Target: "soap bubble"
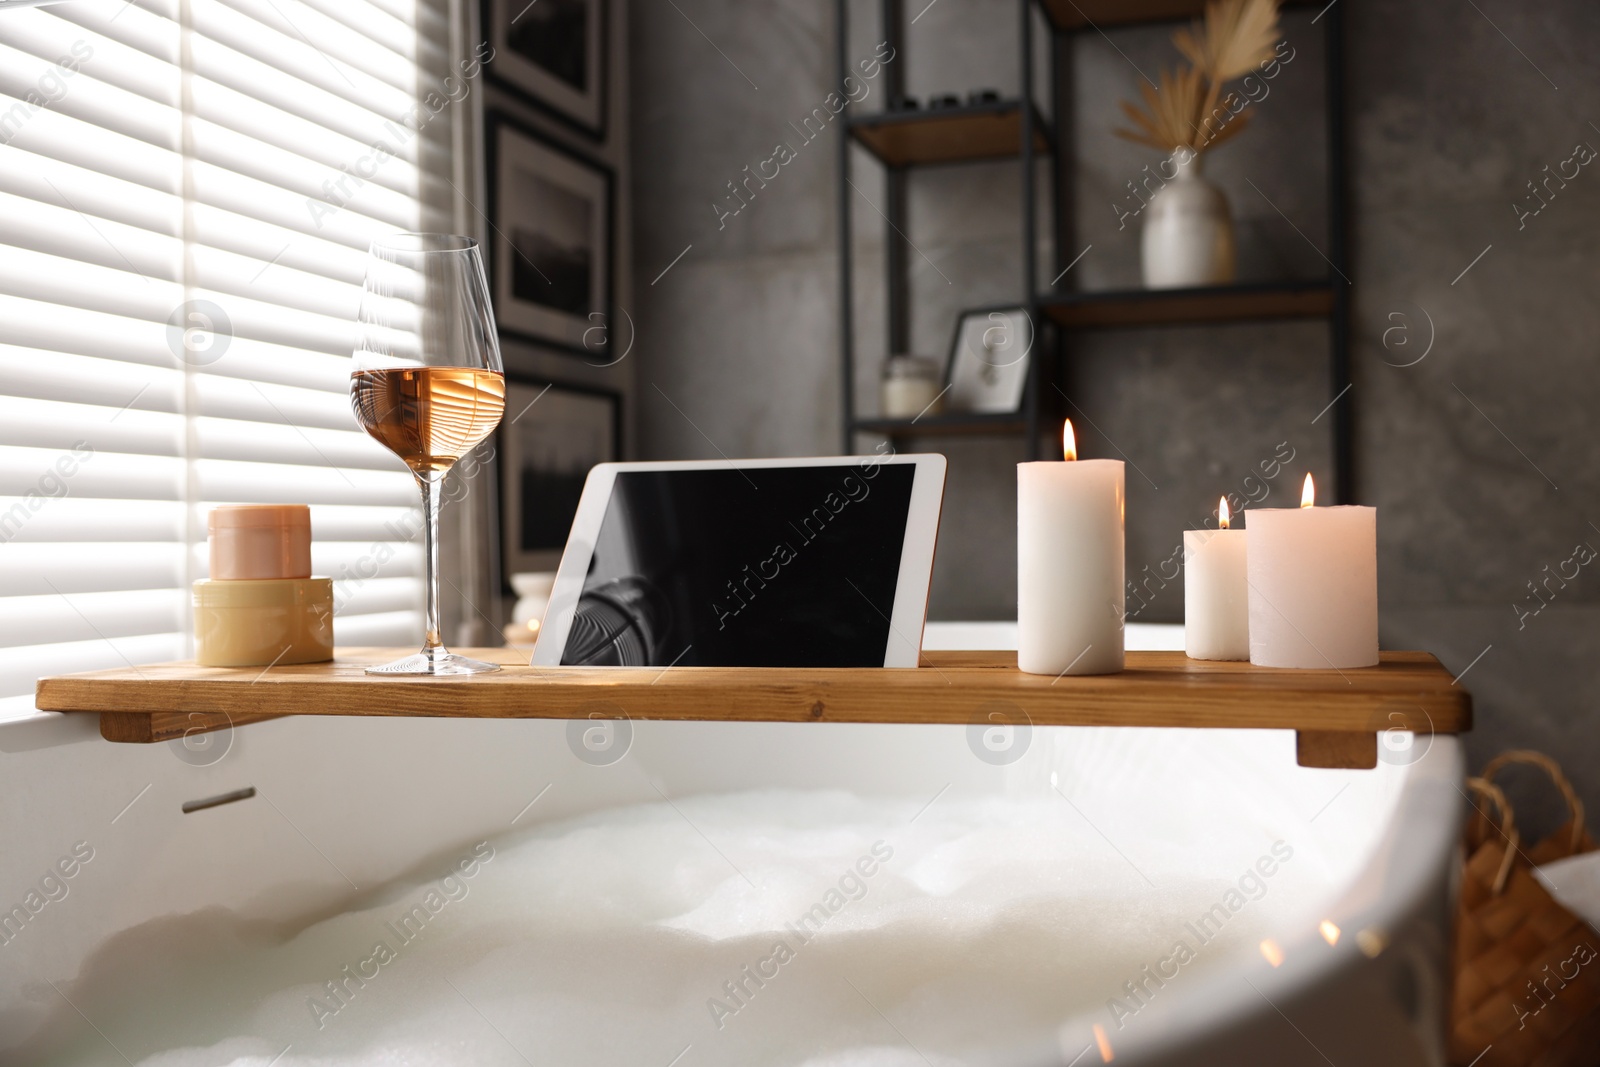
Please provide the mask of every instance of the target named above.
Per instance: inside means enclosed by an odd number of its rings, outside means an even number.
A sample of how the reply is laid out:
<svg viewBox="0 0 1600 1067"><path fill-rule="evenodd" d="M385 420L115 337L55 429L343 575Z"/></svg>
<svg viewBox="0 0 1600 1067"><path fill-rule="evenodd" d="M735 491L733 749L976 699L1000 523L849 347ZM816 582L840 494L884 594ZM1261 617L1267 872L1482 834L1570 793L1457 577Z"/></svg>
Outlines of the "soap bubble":
<svg viewBox="0 0 1600 1067"><path fill-rule="evenodd" d="M1017 762L1026 754L1031 742L1031 720L1019 706L1007 700L996 700L981 705L967 729L968 747L979 760L994 766L1005 766Z"/></svg>
<svg viewBox="0 0 1600 1067"><path fill-rule="evenodd" d="M567 743L574 755L581 761L592 766L608 766L618 762L628 754L633 738L632 721L617 705L603 701L587 705L582 718L569 721L566 730Z"/></svg>

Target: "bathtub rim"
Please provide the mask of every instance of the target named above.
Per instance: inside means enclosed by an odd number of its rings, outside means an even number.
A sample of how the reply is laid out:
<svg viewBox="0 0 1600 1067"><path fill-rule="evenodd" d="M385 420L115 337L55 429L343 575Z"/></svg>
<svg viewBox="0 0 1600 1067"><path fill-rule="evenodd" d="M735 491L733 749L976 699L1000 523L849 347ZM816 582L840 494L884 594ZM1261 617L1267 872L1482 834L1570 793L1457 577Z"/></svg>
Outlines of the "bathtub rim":
<svg viewBox="0 0 1600 1067"><path fill-rule="evenodd" d="M1468 802L1459 785L1466 775L1466 749L1460 737L1437 735L1425 756L1409 767L1392 815L1355 880L1332 898L1325 916L1341 928L1337 945L1328 945L1316 926L1280 943L1284 963L1274 969L1258 958L1258 975L1271 975L1264 993L1241 980L1250 957L1243 954L1226 969L1212 975L1210 982L1186 984L1175 996L1150 1004L1156 1011L1135 1030L1120 1033L1111 1047L1116 1058L1137 1063L1173 1055L1185 1043L1244 1027L1256 1019L1279 1014L1275 1005L1303 997L1319 985L1351 976L1399 946L1392 943L1369 955L1359 946L1357 934L1366 930L1387 934L1400 930L1441 884L1447 884L1459 856L1460 836ZM1007 1062L1078 1064L1098 1062L1098 1057L1077 1058L1096 1044L1094 1027L1107 1017L1103 1009L1075 1012L1057 1026L1054 1052L1043 1060L1037 1050ZM1363 906L1364 880L1377 873L1383 890ZM1438 810L1447 812L1449 833L1436 833ZM1438 993L1448 1001L1448 984Z"/></svg>

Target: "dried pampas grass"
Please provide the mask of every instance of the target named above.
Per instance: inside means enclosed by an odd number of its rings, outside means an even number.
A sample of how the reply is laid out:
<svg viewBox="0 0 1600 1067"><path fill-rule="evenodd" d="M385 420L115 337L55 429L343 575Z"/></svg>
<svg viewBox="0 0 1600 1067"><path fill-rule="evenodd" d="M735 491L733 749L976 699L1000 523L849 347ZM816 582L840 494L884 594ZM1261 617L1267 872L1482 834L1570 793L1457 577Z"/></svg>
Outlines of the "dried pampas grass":
<svg viewBox="0 0 1600 1067"><path fill-rule="evenodd" d="M1198 154L1233 139L1249 124L1250 115L1227 107L1221 91L1224 83L1248 73L1273 57L1279 36L1278 0L1210 0L1203 20L1174 33L1173 43L1191 65L1160 71L1159 86L1141 86L1142 106L1122 100L1121 108L1134 127L1114 130L1115 135L1168 152L1187 148Z"/></svg>
<svg viewBox="0 0 1600 1067"><path fill-rule="evenodd" d="M1279 36L1277 0L1213 0L1207 6L1203 20L1174 34L1173 43L1184 56L1213 83L1222 83L1244 75L1271 57Z"/></svg>

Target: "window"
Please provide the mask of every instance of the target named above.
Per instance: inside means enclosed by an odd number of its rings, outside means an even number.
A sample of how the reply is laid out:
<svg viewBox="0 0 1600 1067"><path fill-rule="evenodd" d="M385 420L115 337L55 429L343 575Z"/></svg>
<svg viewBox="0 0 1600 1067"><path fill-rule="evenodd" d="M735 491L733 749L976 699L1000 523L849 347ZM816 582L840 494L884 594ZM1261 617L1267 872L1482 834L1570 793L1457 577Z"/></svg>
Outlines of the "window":
<svg viewBox="0 0 1600 1067"><path fill-rule="evenodd" d="M191 656L189 583L206 575L206 512L225 502L303 502L313 505L314 573L335 578L338 643L407 645L419 640L422 566L416 488L395 459L356 427L347 402L349 355L369 238L383 231L452 228L451 123L477 65L450 69L448 0L85 0L40 8L0 8L0 719L30 712L36 676Z"/></svg>

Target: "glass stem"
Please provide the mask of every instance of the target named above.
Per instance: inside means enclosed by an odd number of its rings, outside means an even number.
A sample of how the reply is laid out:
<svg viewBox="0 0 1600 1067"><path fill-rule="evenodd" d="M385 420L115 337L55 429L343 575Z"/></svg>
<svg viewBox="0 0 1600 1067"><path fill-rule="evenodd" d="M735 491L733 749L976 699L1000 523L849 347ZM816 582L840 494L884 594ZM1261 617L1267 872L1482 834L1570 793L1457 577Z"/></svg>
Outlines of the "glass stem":
<svg viewBox="0 0 1600 1067"><path fill-rule="evenodd" d="M424 516L425 601L425 617L426 635L423 651L443 650L440 617L439 561L439 522L442 500L442 474L434 472L416 474L421 494Z"/></svg>

